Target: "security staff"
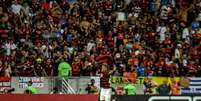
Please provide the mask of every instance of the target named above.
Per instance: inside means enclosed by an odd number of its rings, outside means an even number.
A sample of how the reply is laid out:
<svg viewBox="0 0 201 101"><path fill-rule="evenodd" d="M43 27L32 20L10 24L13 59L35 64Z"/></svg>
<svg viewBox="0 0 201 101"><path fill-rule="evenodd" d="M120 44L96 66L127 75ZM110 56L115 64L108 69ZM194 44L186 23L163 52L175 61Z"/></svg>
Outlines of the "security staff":
<svg viewBox="0 0 201 101"><path fill-rule="evenodd" d="M30 82L29 80L28 85L25 91L28 92L30 93L28 94L37 94L38 92L38 90L34 87L31 85L33 84L31 80Z"/></svg>
<svg viewBox="0 0 201 101"><path fill-rule="evenodd" d="M132 84L131 80L128 80L128 83L124 88L126 95L136 95L136 86L135 88L134 84Z"/></svg>

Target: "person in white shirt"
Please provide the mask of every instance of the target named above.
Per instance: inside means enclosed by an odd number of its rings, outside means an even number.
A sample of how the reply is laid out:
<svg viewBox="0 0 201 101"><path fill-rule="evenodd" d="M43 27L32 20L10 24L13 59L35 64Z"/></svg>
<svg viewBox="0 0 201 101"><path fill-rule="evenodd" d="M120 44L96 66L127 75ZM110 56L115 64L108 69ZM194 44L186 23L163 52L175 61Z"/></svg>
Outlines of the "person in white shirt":
<svg viewBox="0 0 201 101"><path fill-rule="evenodd" d="M167 30L167 29L164 23L162 23L161 26L158 26L157 31L159 33L160 37L160 43L164 41L165 39L166 34Z"/></svg>
<svg viewBox="0 0 201 101"><path fill-rule="evenodd" d="M94 48L96 44L92 41L94 40L91 40L87 45L87 51L90 52L93 48L93 46Z"/></svg>
<svg viewBox="0 0 201 101"><path fill-rule="evenodd" d="M174 62L168 57L165 58L165 63L168 65L170 65Z"/></svg>
<svg viewBox="0 0 201 101"><path fill-rule="evenodd" d="M9 56L12 54L13 54L14 50L17 49L17 46L14 44L12 40L9 42L7 42L1 47L6 50L6 55Z"/></svg>
<svg viewBox="0 0 201 101"><path fill-rule="evenodd" d="M42 45L41 48L41 50L44 56L48 58L50 57L49 50L49 49L48 45Z"/></svg>
<svg viewBox="0 0 201 101"><path fill-rule="evenodd" d="M189 36L190 36L190 33L188 28L187 27L183 29L182 34L182 39L186 40L185 39Z"/></svg>
<svg viewBox="0 0 201 101"><path fill-rule="evenodd" d="M179 48L182 47L181 44L178 44L176 49L175 50L175 54L174 52L175 56L175 59L180 59L181 58L181 54Z"/></svg>
<svg viewBox="0 0 201 101"><path fill-rule="evenodd" d="M16 14L20 14L20 12L22 8L22 6L21 5L16 2L18 1L12 1L14 2L11 6L11 8L12 12Z"/></svg>
<svg viewBox="0 0 201 101"><path fill-rule="evenodd" d="M166 20L168 19L168 7L165 5L161 7L160 16L161 19Z"/></svg>
<svg viewBox="0 0 201 101"><path fill-rule="evenodd" d="M186 54L184 54L183 57L183 62L182 60L183 66L185 66L186 67L188 63L188 59L186 58L188 58Z"/></svg>

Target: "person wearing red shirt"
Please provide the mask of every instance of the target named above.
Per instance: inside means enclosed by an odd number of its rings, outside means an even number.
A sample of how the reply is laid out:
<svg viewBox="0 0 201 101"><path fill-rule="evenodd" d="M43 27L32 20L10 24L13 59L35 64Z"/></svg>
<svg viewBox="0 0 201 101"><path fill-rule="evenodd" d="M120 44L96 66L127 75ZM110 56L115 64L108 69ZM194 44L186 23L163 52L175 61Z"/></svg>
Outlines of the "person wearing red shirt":
<svg viewBox="0 0 201 101"><path fill-rule="evenodd" d="M131 57L128 61L128 65L129 64L133 66L138 66L139 64L139 59L134 56L136 55L132 55L132 59Z"/></svg>
<svg viewBox="0 0 201 101"><path fill-rule="evenodd" d="M172 42L171 38L167 36L163 42L163 44L167 46L172 44Z"/></svg>
<svg viewBox="0 0 201 101"><path fill-rule="evenodd" d="M54 71L53 68L52 60L51 59L47 59L45 62L45 65L44 65L47 76L53 76Z"/></svg>
<svg viewBox="0 0 201 101"><path fill-rule="evenodd" d="M118 48L119 46L124 44L123 40L124 38L124 33L118 33L116 45Z"/></svg>
<svg viewBox="0 0 201 101"><path fill-rule="evenodd" d="M152 40L155 40L155 38L157 34L154 32L149 32L148 34L148 38Z"/></svg>
<svg viewBox="0 0 201 101"><path fill-rule="evenodd" d="M109 0L105 2L104 5L106 10L108 11L112 10L112 4L111 0Z"/></svg>
<svg viewBox="0 0 201 101"><path fill-rule="evenodd" d="M100 64L101 63L111 64L111 60L110 62L111 58L111 53L106 50L101 50L100 55L96 58L96 62L97 60Z"/></svg>
<svg viewBox="0 0 201 101"><path fill-rule="evenodd" d="M78 57L75 57L75 58L72 64L72 76L79 76L80 75L80 71L83 65L83 62L79 60L81 59L78 59Z"/></svg>
<svg viewBox="0 0 201 101"><path fill-rule="evenodd" d="M101 70L101 74L100 78L101 76L100 81L101 90L100 97L100 101L111 101L111 100L112 88L111 90L109 81L110 77L110 74L113 73L109 71L109 68L107 64L102 64Z"/></svg>
<svg viewBox="0 0 201 101"><path fill-rule="evenodd" d="M192 76L196 74L197 70L196 71L197 67L192 61L187 65L188 71L188 75Z"/></svg>
<svg viewBox="0 0 201 101"><path fill-rule="evenodd" d="M109 32L108 37L106 37L108 47L113 48L114 44L114 39L112 35L112 32Z"/></svg>
<svg viewBox="0 0 201 101"><path fill-rule="evenodd" d="M42 9L48 11L49 9L49 4L47 2L43 2L45 3L42 3Z"/></svg>

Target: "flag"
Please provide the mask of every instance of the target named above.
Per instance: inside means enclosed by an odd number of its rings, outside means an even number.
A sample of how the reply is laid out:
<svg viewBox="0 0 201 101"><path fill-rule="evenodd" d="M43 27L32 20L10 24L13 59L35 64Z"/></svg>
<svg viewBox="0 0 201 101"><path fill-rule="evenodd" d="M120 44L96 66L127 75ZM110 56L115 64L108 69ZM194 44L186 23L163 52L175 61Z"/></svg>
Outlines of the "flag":
<svg viewBox="0 0 201 101"><path fill-rule="evenodd" d="M186 88L182 87L181 90L181 94L192 94L190 95L194 94L192 95L197 94L201 94L201 78L189 78L190 82L190 84L188 88Z"/></svg>

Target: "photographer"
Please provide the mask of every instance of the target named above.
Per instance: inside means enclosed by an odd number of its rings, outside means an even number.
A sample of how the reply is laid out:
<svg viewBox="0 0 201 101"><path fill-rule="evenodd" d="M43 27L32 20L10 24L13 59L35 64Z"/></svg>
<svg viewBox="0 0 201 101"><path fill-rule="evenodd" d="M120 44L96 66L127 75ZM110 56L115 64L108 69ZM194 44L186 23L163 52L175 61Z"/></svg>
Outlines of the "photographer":
<svg viewBox="0 0 201 101"><path fill-rule="evenodd" d="M34 83L31 81L29 81L27 85L28 85L25 91L25 94L37 94L38 92L38 91L35 87L34 88L32 84Z"/></svg>
<svg viewBox="0 0 201 101"><path fill-rule="evenodd" d="M3 88L1 89L0 90L0 94L9 94L15 91L15 90L16 89L12 88L7 89Z"/></svg>
<svg viewBox="0 0 201 101"><path fill-rule="evenodd" d="M59 91L58 87L54 87L52 92L49 93L52 94L61 94L63 93Z"/></svg>
<svg viewBox="0 0 201 101"><path fill-rule="evenodd" d="M99 93L98 88L93 84L95 84L95 80L93 79L91 79L91 84L90 82L85 90L89 93L87 94L98 94Z"/></svg>
<svg viewBox="0 0 201 101"><path fill-rule="evenodd" d="M154 90L157 86L155 83L155 82L152 81L152 78L145 78L144 83L145 88L146 88L144 93L146 94L144 95L153 95L155 93Z"/></svg>
<svg viewBox="0 0 201 101"><path fill-rule="evenodd" d="M136 88L133 84L131 80L129 79L126 86L124 88L126 96L127 95L136 95Z"/></svg>

